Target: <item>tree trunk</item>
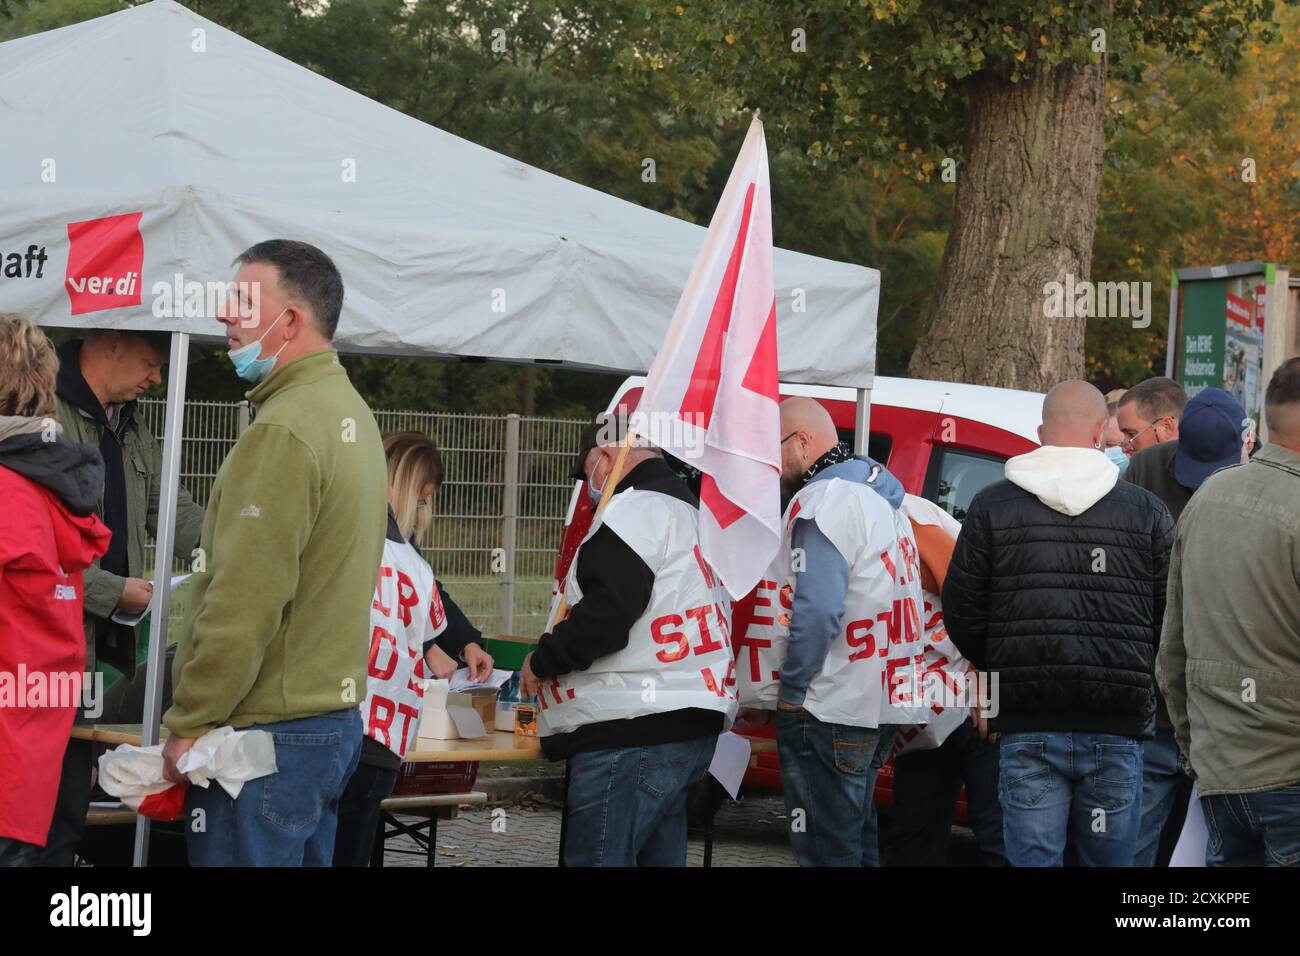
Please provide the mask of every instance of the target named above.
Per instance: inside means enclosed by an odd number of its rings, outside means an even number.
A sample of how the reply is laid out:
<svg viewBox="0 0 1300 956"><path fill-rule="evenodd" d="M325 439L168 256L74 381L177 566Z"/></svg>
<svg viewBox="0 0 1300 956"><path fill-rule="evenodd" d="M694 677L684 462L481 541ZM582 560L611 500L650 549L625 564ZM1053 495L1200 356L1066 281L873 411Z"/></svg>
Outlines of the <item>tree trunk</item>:
<svg viewBox="0 0 1300 956"><path fill-rule="evenodd" d="M965 165L958 169L955 209L926 328L911 357L910 370L915 377L1043 391L1065 379L1082 377L1084 364L1084 318L1044 318L1045 284L1073 274L1076 284L1090 279L1090 262L1097 217L1103 148L1106 65L1061 66L1049 74L1015 84L1000 79L978 78L969 89Z"/></svg>
<svg viewBox="0 0 1300 956"><path fill-rule="evenodd" d="M519 405L523 417L534 417L536 413L536 403L538 379L538 371L536 367L531 365L522 367L518 383Z"/></svg>

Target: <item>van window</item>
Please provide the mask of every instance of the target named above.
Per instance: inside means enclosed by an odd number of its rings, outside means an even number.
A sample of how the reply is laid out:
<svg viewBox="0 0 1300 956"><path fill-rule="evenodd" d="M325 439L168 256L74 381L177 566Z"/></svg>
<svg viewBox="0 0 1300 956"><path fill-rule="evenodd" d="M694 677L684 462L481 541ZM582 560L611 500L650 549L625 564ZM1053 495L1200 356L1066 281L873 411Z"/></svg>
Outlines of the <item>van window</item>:
<svg viewBox="0 0 1300 956"><path fill-rule="evenodd" d="M1005 458L945 447L937 447L934 451L926 476L924 496L938 505L959 521L964 521L971 501L978 492L988 485L1004 478Z"/></svg>
<svg viewBox="0 0 1300 956"><path fill-rule="evenodd" d="M887 466L889 455L892 449L892 438L888 434L871 432L869 436L867 455L877 462ZM855 448L855 433L853 429L837 429L838 438L851 448Z"/></svg>
<svg viewBox="0 0 1300 956"><path fill-rule="evenodd" d="M868 456L875 461L887 466L890 453L892 449L892 437L883 433L869 433Z"/></svg>

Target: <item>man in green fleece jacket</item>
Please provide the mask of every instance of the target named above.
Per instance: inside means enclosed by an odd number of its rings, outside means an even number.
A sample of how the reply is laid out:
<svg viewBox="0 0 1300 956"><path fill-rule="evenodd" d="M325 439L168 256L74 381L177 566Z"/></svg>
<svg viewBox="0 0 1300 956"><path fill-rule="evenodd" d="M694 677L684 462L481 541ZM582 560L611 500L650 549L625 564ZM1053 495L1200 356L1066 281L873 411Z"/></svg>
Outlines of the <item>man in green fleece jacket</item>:
<svg viewBox="0 0 1300 956"><path fill-rule="evenodd" d="M191 865L330 865L339 799L357 761L363 732L358 706L364 696L367 668L369 607L383 547L387 509L385 460L378 426L330 347L342 307L343 281L329 257L309 244L273 239L249 248L235 260L240 315L222 316L236 372L256 385L247 395L257 412L255 422L241 437L220 468L210 496L200 542L207 569L194 575L189 613L181 628L173 672L174 702L163 718L171 734L163 752L168 778L181 780L176 764L198 737L221 726L267 730L274 734L277 772L246 784L234 800L219 786L189 788L186 811L188 851Z"/></svg>

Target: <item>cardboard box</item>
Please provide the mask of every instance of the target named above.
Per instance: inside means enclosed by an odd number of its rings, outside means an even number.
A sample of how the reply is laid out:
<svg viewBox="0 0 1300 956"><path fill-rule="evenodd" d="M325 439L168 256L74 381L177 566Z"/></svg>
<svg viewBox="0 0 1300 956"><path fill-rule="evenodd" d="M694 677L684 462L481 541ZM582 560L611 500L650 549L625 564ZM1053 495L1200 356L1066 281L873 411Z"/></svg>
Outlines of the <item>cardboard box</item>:
<svg viewBox="0 0 1300 956"><path fill-rule="evenodd" d="M516 703L512 701L502 701L498 700L495 705L494 728L509 732L513 731L515 724L515 711Z"/></svg>
<svg viewBox="0 0 1300 956"><path fill-rule="evenodd" d="M496 690L485 688L467 691L462 696L468 696L473 708L479 715L487 732L493 732L496 725L495 721L497 700ZM513 729L513 723L509 727Z"/></svg>
<svg viewBox="0 0 1300 956"><path fill-rule="evenodd" d="M495 723L495 694L451 692L447 681L434 680L426 682L422 715L416 737L432 740L449 740L464 739L457 727L451 712L457 708L473 711L482 720L485 733L492 733Z"/></svg>

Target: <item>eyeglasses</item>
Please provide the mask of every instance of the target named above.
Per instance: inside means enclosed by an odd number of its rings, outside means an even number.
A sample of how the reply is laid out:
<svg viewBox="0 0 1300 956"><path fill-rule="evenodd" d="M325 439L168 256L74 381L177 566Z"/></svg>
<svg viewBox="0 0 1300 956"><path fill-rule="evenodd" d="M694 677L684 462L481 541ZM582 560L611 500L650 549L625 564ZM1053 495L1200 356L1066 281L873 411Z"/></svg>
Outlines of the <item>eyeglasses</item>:
<svg viewBox="0 0 1300 956"><path fill-rule="evenodd" d="M796 430L781 439L780 444L782 445L788 440L796 435L799 432Z"/></svg>
<svg viewBox="0 0 1300 956"><path fill-rule="evenodd" d="M1120 447L1127 452L1132 452L1134 449L1134 443L1148 430L1155 426L1161 419L1157 419L1150 422L1145 428L1131 436L1128 437L1122 442Z"/></svg>

